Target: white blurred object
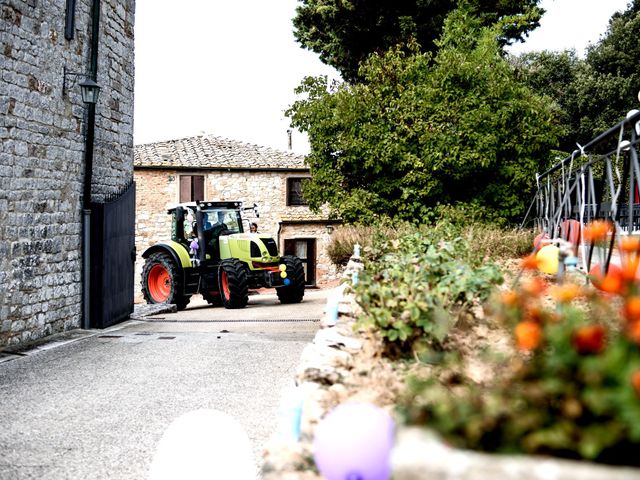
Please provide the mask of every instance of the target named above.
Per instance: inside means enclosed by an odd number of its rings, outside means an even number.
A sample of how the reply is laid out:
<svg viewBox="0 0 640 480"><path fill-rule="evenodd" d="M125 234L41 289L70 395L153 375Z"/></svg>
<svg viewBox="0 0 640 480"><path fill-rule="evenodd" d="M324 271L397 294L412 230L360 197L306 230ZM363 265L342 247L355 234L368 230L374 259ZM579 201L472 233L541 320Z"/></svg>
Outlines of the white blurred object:
<svg viewBox="0 0 640 480"><path fill-rule="evenodd" d="M254 463L251 442L239 422L229 415L215 410L196 410L185 414L174 420L164 433L157 447L149 472L149 480L177 480L181 479L198 480L255 480L257 468Z"/></svg>
<svg viewBox="0 0 640 480"><path fill-rule="evenodd" d="M618 146L619 151L626 151L630 150L631 144L628 140L624 140L619 143L619 148Z"/></svg>
<svg viewBox="0 0 640 480"><path fill-rule="evenodd" d="M284 443L294 443L299 441L301 425L301 421L303 402L303 396L300 388L294 385L286 388L283 392L279 410L277 435L280 441Z"/></svg>
<svg viewBox="0 0 640 480"><path fill-rule="evenodd" d="M338 315L339 301L339 296L334 293L329 295L327 299L326 310L326 326L335 326L337 322Z"/></svg>

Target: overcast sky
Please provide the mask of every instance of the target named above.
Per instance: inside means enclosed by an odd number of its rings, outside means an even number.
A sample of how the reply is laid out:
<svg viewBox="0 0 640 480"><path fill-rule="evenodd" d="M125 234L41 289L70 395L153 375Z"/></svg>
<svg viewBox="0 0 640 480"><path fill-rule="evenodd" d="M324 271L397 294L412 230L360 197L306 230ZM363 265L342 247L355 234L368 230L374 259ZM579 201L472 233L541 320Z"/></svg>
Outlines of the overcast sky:
<svg viewBox="0 0 640 480"><path fill-rule="evenodd" d="M306 75L326 74L337 79L337 73L319 61L316 54L300 48L293 38L291 19L295 15L296 0L137 0L135 35L136 51L134 140L136 144L179 138L204 133L285 150L289 123L283 112L295 100L294 89ZM515 47L511 51L575 48L580 54L588 43L597 41L606 30L608 20L613 12L626 9L627 0L543 0L542 5L547 11L540 28L532 33L525 45ZM293 132L293 150L305 154L309 148L302 134Z"/></svg>

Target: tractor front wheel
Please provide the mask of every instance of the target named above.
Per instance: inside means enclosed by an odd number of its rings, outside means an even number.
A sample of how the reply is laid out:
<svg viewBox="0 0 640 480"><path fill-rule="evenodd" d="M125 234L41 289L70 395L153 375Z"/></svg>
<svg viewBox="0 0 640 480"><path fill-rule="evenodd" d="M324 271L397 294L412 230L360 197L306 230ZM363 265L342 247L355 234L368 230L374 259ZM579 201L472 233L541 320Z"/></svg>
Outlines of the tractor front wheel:
<svg viewBox="0 0 640 480"><path fill-rule="evenodd" d="M141 285L143 296L148 304L166 303L171 304L175 304L179 310L184 309L189 302L190 296L181 294L182 288L182 279L179 271L172 259L167 253L161 252L157 252L150 255L146 260L143 268Z"/></svg>
<svg viewBox="0 0 640 480"><path fill-rule="evenodd" d="M301 260L295 256L289 255L282 257L281 261L285 264L287 276L286 279L290 280L288 285L277 287L276 290L277 296L281 303L285 304L300 303L304 297L305 287L305 281L304 268Z"/></svg>
<svg viewBox="0 0 640 480"><path fill-rule="evenodd" d="M219 283L220 297L225 308L230 309L244 308L247 304L248 300L248 276L246 264L236 259L226 259L221 262L219 269Z"/></svg>

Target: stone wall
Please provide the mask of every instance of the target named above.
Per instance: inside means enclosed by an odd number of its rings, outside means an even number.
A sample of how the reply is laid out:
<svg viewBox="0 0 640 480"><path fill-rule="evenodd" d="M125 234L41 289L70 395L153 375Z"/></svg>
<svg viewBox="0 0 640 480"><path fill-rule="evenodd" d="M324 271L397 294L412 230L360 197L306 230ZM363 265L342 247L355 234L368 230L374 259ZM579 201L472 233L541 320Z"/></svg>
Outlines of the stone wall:
<svg viewBox="0 0 640 480"><path fill-rule="evenodd" d="M0 61L2 65L0 97L0 347L28 342L46 335L80 326L81 308L81 201L84 178L84 152L85 108L80 96L79 79L75 78L63 97L63 66L73 72L88 72L91 24L91 0L76 0L74 39L65 39L65 0L4 0L0 6ZM133 165L133 44L134 0L102 0L97 82L102 88L97 106L93 183L94 201L116 191L131 182Z"/></svg>
<svg viewBox="0 0 640 480"><path fill-rule="evenodd" d="M148 247L160 241L167 241L170 237L170 218L165 211L179 201L179 175L206 175L205 186L205 199L216 201L242 201L247 206L258 204L260 217L256 219L251 211L245 213L244 217L259 224L259 232L277 238L281 220L294 218L298 221L305 219L314 220L322 218L312 214L306 206L286 206L286 179L290 176L300 177L300 173L291 174L280 171L180 171L136 168L135 179L137 186L136 215L136 248L138 256L136 264L136 301L142 301L140 290L140 279L143 263L141 255ZM317 238L317 264L316 277L319 284L333 280L336 274L335 269L328 261L325 251L326 244L329 239L324 223L310 223L306 224L282 226L279 237L281 250L286 238Z"/></svg>

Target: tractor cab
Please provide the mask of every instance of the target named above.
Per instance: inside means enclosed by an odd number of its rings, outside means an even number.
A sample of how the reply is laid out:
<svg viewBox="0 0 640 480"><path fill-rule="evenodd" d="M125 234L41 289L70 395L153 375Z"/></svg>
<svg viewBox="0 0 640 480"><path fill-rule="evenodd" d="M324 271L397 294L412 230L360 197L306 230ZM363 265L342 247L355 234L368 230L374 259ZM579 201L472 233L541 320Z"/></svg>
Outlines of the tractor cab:
<svg viewBox="0 0 640 480"><path fill-rule="evenodd" d="M201 262L220 259L220 236L227 236L244 232L241 214L242 202L191 202L178 205L167 212L172 215L172 240L179 243L189 250L194 258Z"/></svg>

